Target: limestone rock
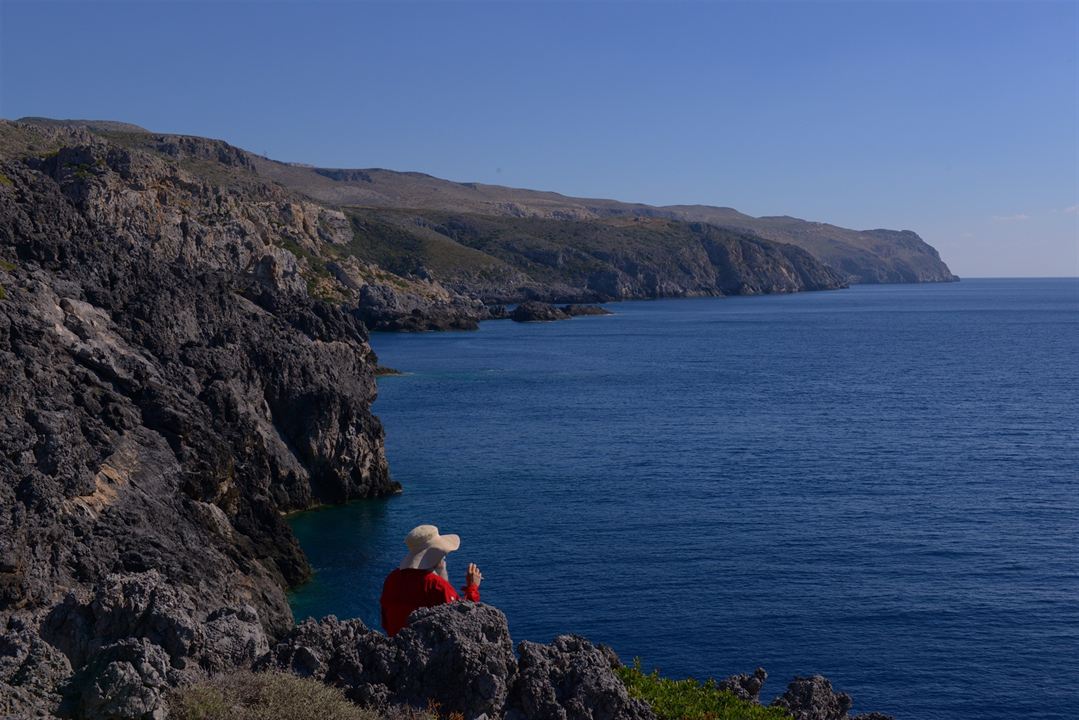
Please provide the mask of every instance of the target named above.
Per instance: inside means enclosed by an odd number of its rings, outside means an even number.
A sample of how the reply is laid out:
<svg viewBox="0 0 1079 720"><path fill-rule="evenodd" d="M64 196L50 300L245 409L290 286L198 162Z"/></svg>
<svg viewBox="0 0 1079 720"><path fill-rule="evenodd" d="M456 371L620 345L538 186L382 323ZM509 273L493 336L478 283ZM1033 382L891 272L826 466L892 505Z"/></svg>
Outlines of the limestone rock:
<svg viewBox="0 0 1079 720"><path fill-rule="evenodd" d="M395 492L386 467L381 426L369 410L376 391L366 328L348 309L318 301L287 277L298 259L279 248L318 231L318 217L301 204L286 212L286 196L217 187L193 177L169 159L106 142L84 129L42 129L59 152L0 161L0 276L0 411L0 663L0 697L24 715L58 712L61 695L98 715L152 714L159 684L248 664L267 649L267 638L293 625L284 588L307 577L309 569L281 511ZM177 140L174 152L210 155L242 171L244 162L225 147ZM260 275L250 262L271 254L278 268ZM133 698L130 705L112 705L92 687ZM152 691L144 697L133 687L140 682Z"/></svg>
<svg viewBox="0 0 1079 720"><path fill-rule="evenodd" d="M395 695L402 702L420 706L426 697L436 698L444 711L459 712L470 718L483 713L493 716L499 713L505 702L516 668L512 645L505 616L502 612L488 605L459 602L439 607L422 609L413 613L407 626L394 637L395 644L408 669L402 676L405 680L395 688Z"/></svg>
<svg viewBox="0 0 1079 720"><path fill-rule="evenodd" d="M564 310L547 303L536 301L528 301L518 304L510 314L510 318L517 322L546 322L567 319L571 316Z"/></svg>
<svg viewBox="0 0 1079 720"><path fill-rule="evenodd" d="M834 691L829 679L818 675L807 677L796 677L789 685L784 694L774 700L772 705L787 710L795 720L847 720L852 701L850 695Z"/></svg>
<svg viewBox="0 0 1079 720"><path fill-rule="evenodd" d="M405 628L392 639L369 629L359 620L340 621L335 618L304 622L259 661L258 668L276 667L342 687L350 698L365 705L379 707L400 703L424 708L431 699L445 712L459 712L469 719L483 715L533 720L588 718L596 720L654 720L648 707L631 699L612 669L617 660L610 651L575 636L562 636L549 646L526 642L519 644L520 661L515 657L505 615L489 605L460 602L416 611Z"/></svg>
<svg viewBox="0 0 1079 720"><path fill-rule="evenodd" d="M624 686L612 670L612 657L582 637L567 635L556 638L549 646L525 641L519 644L518 675L510 695L507 717L531 720L654 720L654 715L644 703L630 698Z"/></svg>
<svg viewBox="0 0 1079 720"><path fill-rule="evenodd" d="M118 718L137 720L164 720L167 716L166 698L169 688L176 681L170 678L171 669L164 649L144 639L129 638L103 648L94 655L92 661L74 678L73 687L77 692L73 699L76 715L87 720L114 720Z"/></svg>
<svg viewBox="0 0 1079 720"><path fill-rule="evenodd" d="M743 700L759 704L761 691L767 677L767 673L763 667L757 667L752 675L746 674L740 674L729 676L717 684L719 689L729 692Z"/></svg>

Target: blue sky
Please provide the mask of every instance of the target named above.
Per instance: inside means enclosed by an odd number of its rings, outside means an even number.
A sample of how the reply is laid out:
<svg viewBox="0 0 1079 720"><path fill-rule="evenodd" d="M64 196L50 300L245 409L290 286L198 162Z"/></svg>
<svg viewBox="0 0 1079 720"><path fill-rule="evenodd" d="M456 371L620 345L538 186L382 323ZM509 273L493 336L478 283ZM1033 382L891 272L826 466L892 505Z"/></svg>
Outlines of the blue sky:
<svg viewBox="0 0 1079 720"><path fill-rule="evenodd" d="M963 276L1079 275L1079 2L799 2L795 3L457 2L161 2L121 3L0 0L0 117L41 116L123 119L155 130L213 136L276 158L336 167L378 167L422 171L455 180L485 182L660 204L699 203L730 206L754 215L786 214L858 228L887 227L917 230Z"/></svg>

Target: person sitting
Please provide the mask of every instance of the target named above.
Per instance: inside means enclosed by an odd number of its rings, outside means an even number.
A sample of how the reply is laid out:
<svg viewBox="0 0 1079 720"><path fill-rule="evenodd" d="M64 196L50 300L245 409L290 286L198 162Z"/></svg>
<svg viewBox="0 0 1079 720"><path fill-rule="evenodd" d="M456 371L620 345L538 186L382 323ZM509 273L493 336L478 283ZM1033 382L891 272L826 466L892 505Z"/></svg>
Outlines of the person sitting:
<svg viewBox="0 0 1079 720"><path fill-rule="evenodd" d="M380 601L382 625L388 636L393 636L404 627L410 614L418 608L434 606L459 600L460 596L449 581L445 558L447 554L457 550L460 545L460 536L451 534L440 535L437 527L430 525L420 525L412 530L404 540L409 552L398 568L392 571L385 580ZM466 575L466 583L461 592L466 599L475 602L480 600L479 586L483 577L479 569L474 563L469 563Z"/></svg>

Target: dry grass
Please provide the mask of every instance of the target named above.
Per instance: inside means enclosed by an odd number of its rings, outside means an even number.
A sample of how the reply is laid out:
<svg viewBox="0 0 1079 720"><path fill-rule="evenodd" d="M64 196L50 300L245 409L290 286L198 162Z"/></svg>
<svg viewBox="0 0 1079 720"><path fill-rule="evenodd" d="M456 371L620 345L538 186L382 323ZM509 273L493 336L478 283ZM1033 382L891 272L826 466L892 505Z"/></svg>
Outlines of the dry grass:
<svg viewBox="0 0 1079 720"><path fill-rule="evenodd" d="M362 708L348 701L342 691L317 681L283 672L254 673L249 671L238 671L174 691L169 702L170 717L174 720L465 720L458 714L443 715L434 702L424 710L407 706L394 706L378 711Z"/></svg>
<svg viewBox="0 0 1079 720"><path fill-rule="evenodd" d="M280 672L253 673L249 672L238 672L216 677L208 681L177 690L170 699L170 717L179 720L279 720L286 718L293 720L380 720L380 715L349 702L341 690L325 685L318 681Z"/></svg>

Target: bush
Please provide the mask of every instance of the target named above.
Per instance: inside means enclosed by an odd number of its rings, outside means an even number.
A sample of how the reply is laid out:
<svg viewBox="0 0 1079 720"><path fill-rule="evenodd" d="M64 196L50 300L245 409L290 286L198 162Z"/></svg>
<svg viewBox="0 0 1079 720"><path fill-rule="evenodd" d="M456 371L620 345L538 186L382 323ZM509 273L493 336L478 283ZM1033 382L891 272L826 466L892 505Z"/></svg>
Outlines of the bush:
<svg viewBox="0 0 1079 720"><path fill-rule="evenodd" d="M660 720L790 720L790 716L782 709L766 707L741 700L729 692L718 690L714 679L701 683L693 679L676 680L660 677L657 669L647 674L642 671L639 658L632 667L620 667L617 672L632 697L643 700L649 704Z"/></svg>
<svg viewBox="0 0 1079 720"><path fill-rule="evenodd" d="M216 677L208 681L176 690L170 698L170 717L179 720L328 720L379 720L379 715L349 702L341 690L325 685L318 681L281 672L254 673L250 672L238 672Z"/></svg>

